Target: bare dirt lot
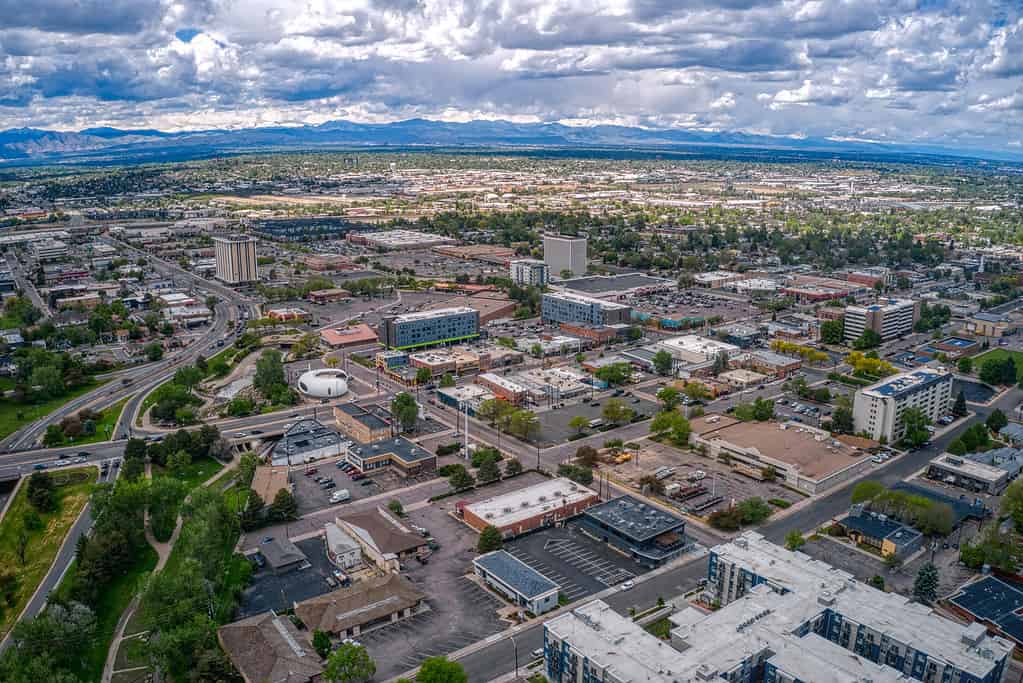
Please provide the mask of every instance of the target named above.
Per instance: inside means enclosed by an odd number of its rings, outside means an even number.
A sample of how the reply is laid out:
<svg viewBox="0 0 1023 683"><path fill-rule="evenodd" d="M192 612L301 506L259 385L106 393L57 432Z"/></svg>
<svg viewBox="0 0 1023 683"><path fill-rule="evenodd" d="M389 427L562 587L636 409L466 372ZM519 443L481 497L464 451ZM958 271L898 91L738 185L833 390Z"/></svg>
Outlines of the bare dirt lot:
<svg viewBox="0 0 1023 683"><path fill-rule="evenodd" d="M610 468L613 477L622 483L638 488L638 480L662 467L676 468L673 475L664 480L665 484L679 483L684 487L693 483L686 478L698 471L704 472L706 476L698 482L707 489L707 494L684 502L689 506L697 505L719 495L724 499L716 505L700 511L701 516L730 504L733 499L739 501L752 497L759 497L765 500L778 499L793 503L803 499L801 495L777 483L760 482L737 472L725 464L690 451L644 439L639 455L626 463L610 465L602 464L601 468ZM682 506L677 500L664 499L676 508Z"/></svg>

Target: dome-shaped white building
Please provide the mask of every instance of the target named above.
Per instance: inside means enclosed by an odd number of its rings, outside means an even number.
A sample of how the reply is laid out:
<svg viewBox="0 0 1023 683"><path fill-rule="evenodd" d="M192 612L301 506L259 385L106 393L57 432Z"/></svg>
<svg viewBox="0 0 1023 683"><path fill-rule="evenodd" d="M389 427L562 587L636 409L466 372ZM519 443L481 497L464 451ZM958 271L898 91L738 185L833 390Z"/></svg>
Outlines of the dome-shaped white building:
<svg viewBox="0 0 1023 683"><path fill-rule="evenodd" d="M305 395L316 398L332 398L342 396L348 392L348 374L341 370L331 369L320 369L309 371L301 375L298 380L298 388Z"/></svg>

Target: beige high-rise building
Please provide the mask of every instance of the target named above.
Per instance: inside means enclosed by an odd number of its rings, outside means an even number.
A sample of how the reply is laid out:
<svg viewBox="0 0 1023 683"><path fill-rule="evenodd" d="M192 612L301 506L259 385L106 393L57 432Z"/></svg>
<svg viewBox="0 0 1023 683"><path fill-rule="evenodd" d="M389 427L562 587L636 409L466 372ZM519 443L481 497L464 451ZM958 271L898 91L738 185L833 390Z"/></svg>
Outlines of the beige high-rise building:
<svg viewBox="0 0 1023 683"><path fill-rule="evenodd" d="M258 275L256 249L257 238L245 235L214 236L216 271L216 278L228 284L237 284L258 281Z"/></svg>

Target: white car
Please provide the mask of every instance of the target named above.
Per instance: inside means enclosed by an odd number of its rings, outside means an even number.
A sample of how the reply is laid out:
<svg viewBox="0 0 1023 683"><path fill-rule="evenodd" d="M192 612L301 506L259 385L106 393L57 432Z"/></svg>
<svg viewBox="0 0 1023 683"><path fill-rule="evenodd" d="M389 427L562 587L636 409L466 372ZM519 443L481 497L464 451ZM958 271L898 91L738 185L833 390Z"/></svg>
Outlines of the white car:
<svg viewBox="0 0 1023 683"><path fill-rule="evenodd" d="M627 580L621 584L621 590L626 591L631 590L635 584L633 580Z"/></svg>

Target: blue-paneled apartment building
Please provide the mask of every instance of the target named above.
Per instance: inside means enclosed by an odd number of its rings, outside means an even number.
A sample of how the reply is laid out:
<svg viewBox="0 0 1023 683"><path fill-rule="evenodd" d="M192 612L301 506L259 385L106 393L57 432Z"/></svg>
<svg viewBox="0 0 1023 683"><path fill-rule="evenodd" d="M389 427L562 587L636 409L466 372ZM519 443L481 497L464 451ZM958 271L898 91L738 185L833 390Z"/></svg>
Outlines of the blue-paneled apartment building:
<svg viewBox="0 0 1023 683"><path fill-rule="evenodd" d="M896 594L880 591L825 563L774 544L754 532L749 532L710 551L705 599L721 608L709 613L689 606L671 615L670 643L658 638L599 599L545 622L545 676L554 683L667 683L728 681L732 683L891 683L915 681L930 683L999 683L1013 646L1009 640L991 633L980 623L963 625Z"/></svg>
<svg viewBox="0 0 1023 683"><path fill-rule="evenodd" d="M383 318L380 325L379 334L382 343L392 349L412 349L470 340L479 336L479 312L469 307L452 307Z"/></svg>

